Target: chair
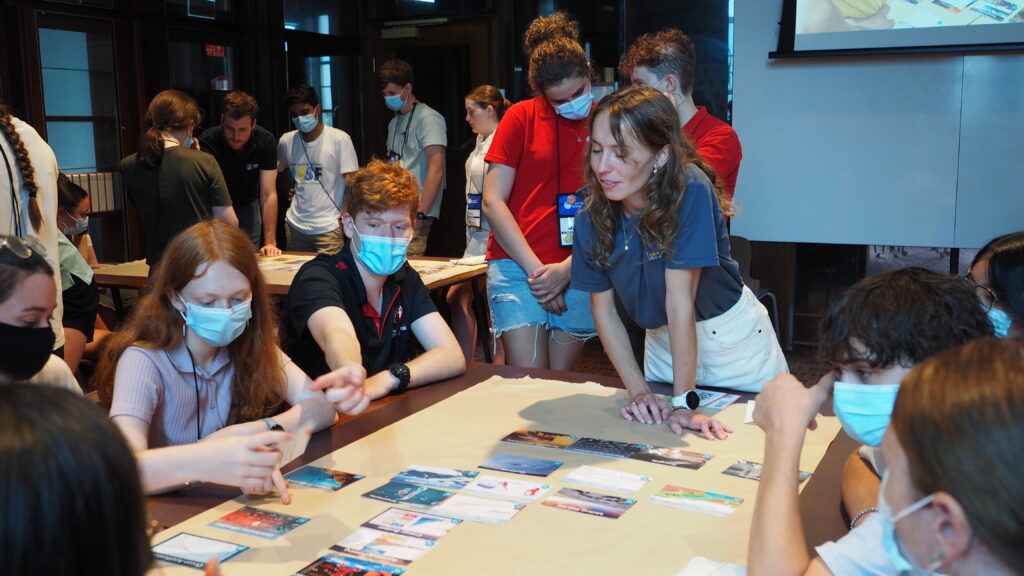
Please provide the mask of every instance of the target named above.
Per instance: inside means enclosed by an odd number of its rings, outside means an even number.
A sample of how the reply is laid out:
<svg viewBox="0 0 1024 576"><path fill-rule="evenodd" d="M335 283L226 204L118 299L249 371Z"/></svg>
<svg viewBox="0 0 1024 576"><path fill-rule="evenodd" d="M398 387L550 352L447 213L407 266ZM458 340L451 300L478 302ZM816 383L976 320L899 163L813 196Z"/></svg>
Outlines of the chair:
<svg viewBox="0 0 1024 576"><path fill-rule="evenodd" d="M741 276L744 283L755 295L759 301L770 300L771 319L779 341L782 341L778 311L777 296L769 290L761 288L759 280L752 278L750 272L752 253L750 241L744 237L731 235L730 240L731 257L738 263Z"/></svg>

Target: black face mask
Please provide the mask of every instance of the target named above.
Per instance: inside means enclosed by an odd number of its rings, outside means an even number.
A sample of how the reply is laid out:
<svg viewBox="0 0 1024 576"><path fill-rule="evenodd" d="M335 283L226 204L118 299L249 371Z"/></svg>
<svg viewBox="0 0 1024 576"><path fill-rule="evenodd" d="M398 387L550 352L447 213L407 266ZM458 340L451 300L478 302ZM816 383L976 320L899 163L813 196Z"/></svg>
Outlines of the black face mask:
<svg viewBox="0 0 1024 576"><path fill-rule="evenodd" d="M55 341L55 336L52 329L48 326L43 328L14 326L8 324L0 323L0 372L15 381L21 381L29 379L43 369L50 357Z"/></svg>

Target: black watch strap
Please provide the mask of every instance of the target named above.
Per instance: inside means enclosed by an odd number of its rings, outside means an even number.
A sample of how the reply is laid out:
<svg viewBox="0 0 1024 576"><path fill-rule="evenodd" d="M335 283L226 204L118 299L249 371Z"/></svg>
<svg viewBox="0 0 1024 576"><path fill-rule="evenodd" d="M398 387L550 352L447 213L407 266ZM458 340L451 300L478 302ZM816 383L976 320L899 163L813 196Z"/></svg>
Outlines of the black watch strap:
<svg viewBox="0 0 1024 576"><path fill-rule="evenodd" d="M408 387L411 378L409 369L407 365L403 363L396 362L388 365L388 371L399 380L399 385L391 394L400 394L405 392Z"/></svg>

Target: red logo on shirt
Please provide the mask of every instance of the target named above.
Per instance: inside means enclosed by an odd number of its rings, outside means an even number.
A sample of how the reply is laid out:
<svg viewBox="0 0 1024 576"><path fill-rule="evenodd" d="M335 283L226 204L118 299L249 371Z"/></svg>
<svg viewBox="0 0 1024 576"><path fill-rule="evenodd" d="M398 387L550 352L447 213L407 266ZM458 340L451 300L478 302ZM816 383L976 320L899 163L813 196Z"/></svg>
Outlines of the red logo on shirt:
<svg viewBox="0 0 1024 576"><path fill-rule="evenodd" d="M339 261L334 265L340 270L347 270L347 266L343 261Z"/></svg>
<svg viewBox="0 0 1024 576"><path fill-rule="evenodd" d="M404 311L403 307L400 304L396 309L394 317L394 321L396 325L400 325L403 317Z"/></svg>

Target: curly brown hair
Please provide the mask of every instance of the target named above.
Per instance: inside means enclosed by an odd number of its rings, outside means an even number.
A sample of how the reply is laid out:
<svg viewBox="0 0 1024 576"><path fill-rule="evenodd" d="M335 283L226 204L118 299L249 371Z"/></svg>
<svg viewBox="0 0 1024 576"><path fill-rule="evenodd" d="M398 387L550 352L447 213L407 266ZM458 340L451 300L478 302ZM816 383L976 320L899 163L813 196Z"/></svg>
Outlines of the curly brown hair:
<svg viewBox="0 0 1024 576"><path fill-rule="evenodd" d="M377 69L377 76L382 88L390 83L396 84L398 86L404 86L415 82L414 70L410 64L402 60L397 59L393 59L383 62Z"/></svg>
<svg viewBox="0 0 1024 576"><path fill-rule="evenodd" d="M590 75L590 66L585 53L579 42L579 23L571 20L564 12L557 12L547 16L542 16L533 20L525 32L523 40L523 48L528 60L528 81L533 90L540 92L571 78Z"/></svg>
<svg viewBox="0 0 1024 576"><path fill-rule="evenodd" d="M992 327L970 283L962 278L936 273L922 268L913 267L895 270L866 278L858 282L832 304L821 323L818 355L831 364L865 362L876 369L896 365L909 367L937 354L966 342L992 334Z"/></svg>
<svg viewBox="0 0 1024 576"><path fill-rule="evenodd" d="M280 355L277 351L277 333L276 318L263 276L258 266L251 241L243 231L220 220L212 219L191 226L172 239L152 276L149 291L141 297L126 324L105 341L95 375L95 381L102 404L109 408L112 399L117 362L130 345L153 349L167 349L178 345L182 339L182 318L171 302L171 297L206 270L209 264L221 260L240 271L250 282L252 316L244 332L226 347L235 369L231 384L231 400L230 419L241 422L256 420L278 412L284 402L286 382Z"/></svg>
<svg viewBox="0 0 1024 576"><path fill-rule="evenodd" d="M671 74L678 78L680 91L685 95L691 94L694 86L696 65L696 53L693 42L679 30L674 28L668 28L655 33L645 34L637 39L620 58L618 70L623 78L628 79L636 67L649 68L659 79Z"/></svg>
<svg viewBox="0 0 1024 576"><path fill-rule="evenodd" d="M364 167L346 176L346 210L353 217L359 213L375 214L398 207L405 207L409 209L411 217L415 218L419 200L419 186L415 178L409 171L398 164L375 158Z"/></svg>
<svg viewBox="0 0 1024 576"><path fill-rule="evenodd" d="M41 230L44 223L38 197L39 190L34 178L35 172L27 149L17 132L13 122L13 116L7 107L0 105L0 131L8 142L15 153L15 163L22 180L22 185L29 198L28 210L30 222L37 235ZM16 212L19 207L15 204L11 209Z"/></svg>
<svg viewBox="0 0 1024 576"><path fill-rule="evenodd" d="M590 129L592 134L595 121L602 113L607 115L612 134L621 150L628 150L627 136L637 145L655 152L668 146L670 151L666 164L650 178L642 192L647 202L639 216L638 233L646 247L662 246L668 255L680 227L679 214L687 185L693 170L703 171L713 183L723 214L728 214L728 201L720 184L698 154L692 142L683 136L679 128L679 116L671 102L655 89L645 86L633 85L621 89L603 98L590 116ZM613 248L615 234L622 215L621 202L609 200L601 191L600 183L590 163L591 150L588 146L584 168L584 181L592 193L588 194L583 209L589 211L596 241L591 253L595 261L606 267Z"/></svg>

